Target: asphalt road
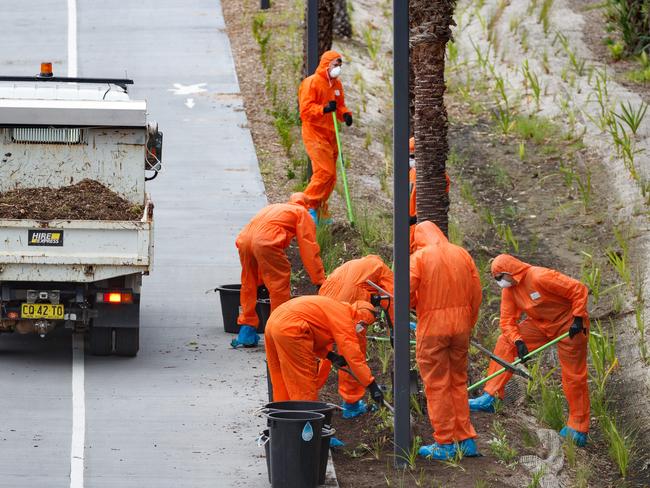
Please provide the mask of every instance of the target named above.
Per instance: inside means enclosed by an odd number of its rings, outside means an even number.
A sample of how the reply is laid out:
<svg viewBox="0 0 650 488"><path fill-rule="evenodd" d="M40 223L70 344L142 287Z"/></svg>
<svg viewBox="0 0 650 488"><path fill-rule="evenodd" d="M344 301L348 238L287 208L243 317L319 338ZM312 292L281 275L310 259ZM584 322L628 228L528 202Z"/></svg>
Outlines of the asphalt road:
<svg viewBox="0 0 650 488"><path fill-rule="evenodd" d="M140 354L134 359L85 356L82 398L86 415L72 408L72 341L70 331L60 330L43 340L35 336L0 335L0 487L71 487L71 442L73 425L85 425L82 487L194 487L267 486L265 462L254 440L264 421L251 414L266 398L263 351L230 350L228 344L232 336L223 333L218 296L203 292L220 284L239 282L239 267L233 240L239 230L266 200L218 0L140 0L136 3L113 0L1 0L0 5L0 74L35 75L41 61L53 61L55 74L67 75L69 56L68 9L76 4L78 76L134 78L133 97L147 99L150 118L158 122L164 134L163 172L147 186L155 202L155 260L153 275L144 278Z"/></svg>

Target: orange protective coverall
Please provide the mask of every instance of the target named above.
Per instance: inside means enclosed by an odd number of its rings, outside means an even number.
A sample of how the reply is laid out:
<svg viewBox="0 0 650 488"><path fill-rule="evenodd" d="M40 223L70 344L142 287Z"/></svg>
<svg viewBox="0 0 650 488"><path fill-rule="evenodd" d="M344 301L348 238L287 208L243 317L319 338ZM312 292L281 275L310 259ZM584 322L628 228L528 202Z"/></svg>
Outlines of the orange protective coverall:
<svg viewBox="0 0 650 488"><path fill-rule="evenodd" d="M339 301L351 303L361 300L369 303L372 295L378 293L376 289L366 283L368 279L393 295L393 273L378 255L369 255L362 258L348 261L333 271L320 288L319 295L329 297ZM365 395L365 388L347 374L341 370L338 374L338 385L339 393L346 403L355 403ZM331 364L328 359L321 362L318 374L320 387L324 384L331 369ZM358 335L361 352L365 358L367 349L366 332L364 328L364 332ZM389 311L392 320L393 314L393 307Z"/></svg>
<svg viewBox="0 0 650 488"><path fill-rule="evenodd" d="M496 256L490 268L493 276L506 272L512 275L518 284L502 290L500 320L502 334L497 341L494 354L509 362L517 358L516 340L523 340L530 351L534 350L567 331L573 322L574 317L582 317L584 327L588 330L589 322L587 308L588 288L578 281L548 268L532 266L506 254ZM588 388L587 350L588 336L580 333L571 339L567 337L558 343L558 354L561 367L563 388L569 407L568 427L580 432L588 432L590 421L590 404ZM505 385L513 374L505 373L487 382L484 390L491 395L503 398ZM488 371L489 375L502 367L491 360ZM520 322L522 314L527 318Z"/></svg>
<svg viewBox="0 0 650 488"><path fill-rule="evenodd" d="M318 359L324 359L335 343L339 354L344 356L350 369L366 388L374 379L360 348L355 328L358 322L372 323L374 319L371 303L357 302L352 305L322 296L302 296L289 301L277 308L270 316L265 331L265 343L268 366L271 377L274 401L299 400L317 400L319 387L317 374L318 368Z"/></svg>
<svg viewBox="0 0 650 488"><path fill-rule="evenodd" d="M328 217L327 202L336 184L336 168L338 152L332 113L323 113L323 109L331 101L336 101L337 105L336 116L339 121L343 121L343 115L350 112L345 103L343 87L340 80L330 78L328 69L331 62L342 57L339 53L332 51L326 51L322 56L315 73L302 81L299 88L299 99L300 117L302 121L302 133L304 146L312 164L313 173L305 193L313 202L312 208L320 208L320 214Z"/></svg>
<svg viewBox="0 0 650 488"><path fill-rule="evenodd" d="M294 193L288 203L273 204L264 208L245 226L236 239L236 245L238 249L242 268L241 279L242 285L240 295L242 310L238 318L238 324L257 327L259 322L256 310L258 285L264 284L269 291L272 311L291 298L290 285L291 266L284 251L295 236L298 244L302 262L313 283L319 285L325 281L325 273L320 256L320 249L316 239L316 226L307 209L309 201L302 193Z"/></svg>
<svg viewBox="0 0 650 488"><path fill-rule="evenodd" d="M470 255L461 247L451 244L437 226L431 222L427 221L415 225L415 250L410 259L410 284L411 306L416 308L418 320L416 335L416 358L424 384L430 421L433 428L435 442L446 444L476 437L476 432L471 424L468 401L467 382L468 353L470 334L477 320L482 297L481 285L477 269Z"/></svg>

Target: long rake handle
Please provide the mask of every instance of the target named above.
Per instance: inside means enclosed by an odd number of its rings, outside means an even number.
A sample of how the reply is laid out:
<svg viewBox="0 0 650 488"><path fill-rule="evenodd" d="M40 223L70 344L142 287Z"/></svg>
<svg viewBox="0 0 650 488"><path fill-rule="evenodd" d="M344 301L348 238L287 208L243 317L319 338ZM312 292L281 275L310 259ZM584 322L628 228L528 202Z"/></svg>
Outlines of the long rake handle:
<svg viewBox="0 0 650 488"><path fill-rule="evenodd" d="M347 208L348 212L348 216L350 224L354 226L354 219L348 185L346 173L344 164L342 156L342 151L339 132L338 123L336 116L336 112L332 112L332 116L335 130L337 146L338 146L338 162L340 166L342 178L343 182Z"/></svg>
<svg viewBox="0 0 650 488"><path fill-rule="evenodd" d="M569 336L569 331L559 336L551 341L528 353L523 359L529 359L533 356L543 351L564 339ZM502 374L507 371L507 368L502 368L492 374L468 387L467 391L471 391L481 386L490 380ZM521 363L523 361L519 358L518 358L510 364L514 366Z"/></svg>

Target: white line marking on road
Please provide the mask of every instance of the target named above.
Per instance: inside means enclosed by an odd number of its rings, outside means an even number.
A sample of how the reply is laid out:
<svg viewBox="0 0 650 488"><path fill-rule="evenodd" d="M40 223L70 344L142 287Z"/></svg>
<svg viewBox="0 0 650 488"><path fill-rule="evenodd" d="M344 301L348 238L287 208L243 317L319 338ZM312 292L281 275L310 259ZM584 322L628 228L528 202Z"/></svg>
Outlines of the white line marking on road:
<svg viewBox="0 0 650 488"><path fill-rule="evenodd" d="M84 457L85 435L85 390L84 349L84 336L82 332L73 332L72 337L72 430L70 464L70 488L84 488ZM68 35L67 39L68 77L78 77L77 26L77 11L76 0L67 0L68 14Z"/></svg>
<svg viewBox="0 0 650 488"><path fill-rule="evenodd" d="M84 352L84 336L83 332L73 332L72 339L72 400L73 412L71 452L70 465L70 488L83 488L84 484L84 455L85 433L85 387Z"/></svg>
<svg viewBox="0 0 650 488"><path fill-rule="evenodd" d="M68 0L67 4L68 10L68 30L67 45L68 51L67 55L68 61L68 77L78 77L77 50L77 13L76 0Z"/></svg>
<svg viewBox="0 0 650 488"><path fill-rule="evenodd" d="M186 106L191 109L195 104L194 99L192 98L187 98L185 103L185 107Z"/></svg>
<svg viewBox="0 0 650 488"><path fill-rule="evenodd" d="M174 83L173 88L169 88L168 91L173 92L174 95L186 95L200 93L208 91L205 87L207 83L200 83L188 85L184 85L179 83Z"/></svg>

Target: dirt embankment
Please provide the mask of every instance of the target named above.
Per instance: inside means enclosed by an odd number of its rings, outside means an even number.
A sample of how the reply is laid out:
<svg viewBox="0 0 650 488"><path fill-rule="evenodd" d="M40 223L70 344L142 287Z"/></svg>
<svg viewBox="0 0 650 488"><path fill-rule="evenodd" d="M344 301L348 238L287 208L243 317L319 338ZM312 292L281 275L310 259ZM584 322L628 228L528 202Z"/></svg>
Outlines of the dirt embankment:
<svg viewBox="0 0 650 488"><path fill-rule="evenodd" d="M13 190L0 194L0 218L9 219L58 220L123 220L127 221L138 220L143 216L143 205L134 205L121 197L97 181L85 179L74 185L58 188L25 188Z"/></svg>

